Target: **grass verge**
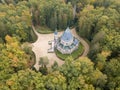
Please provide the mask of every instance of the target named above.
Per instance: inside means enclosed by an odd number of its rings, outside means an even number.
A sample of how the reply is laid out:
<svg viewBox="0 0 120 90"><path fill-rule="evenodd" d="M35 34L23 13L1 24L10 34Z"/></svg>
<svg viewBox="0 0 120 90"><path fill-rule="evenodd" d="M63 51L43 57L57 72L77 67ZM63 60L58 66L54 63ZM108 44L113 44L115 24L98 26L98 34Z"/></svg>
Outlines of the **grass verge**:
<svg viewBox="0 0 120 90"><path fill-rule="evenodd" d="M41 34L49 34L54 32L54 31L47 27L40 26L36 26L36 31Z"/></svg>
<svg viewBox="0 0 120 90"><path fill-rule="evenodd" d="M54 33L55 30L53 30L45 26L36 26L35 28L38 33L43 34L47 34ZM58 32L60 32L66 29L57 29Z"/></svg>
<svg viewBox="0 0 120 90"><path fill-rule="evenodd" d="M84 48L82 44L79 44L78 49L73 52L70 54L63 54L57 50L55 50L56 56L61 59L64 60L68 57L71 56L74 58L72 59L77 59L81 54L82 56L82 54L84 50Z"/></svg>

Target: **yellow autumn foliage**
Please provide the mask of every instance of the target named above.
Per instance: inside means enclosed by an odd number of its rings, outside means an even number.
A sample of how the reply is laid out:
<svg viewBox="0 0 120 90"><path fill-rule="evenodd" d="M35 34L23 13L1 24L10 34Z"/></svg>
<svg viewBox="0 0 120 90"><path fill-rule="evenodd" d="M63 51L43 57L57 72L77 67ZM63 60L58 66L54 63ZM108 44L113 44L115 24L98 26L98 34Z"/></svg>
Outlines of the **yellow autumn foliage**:
<svg viewBox="0 0 120 90"><path fill-rule="evenodd" d="M5 83L10 86L13 85L14 82L10 80L9 80Z"/></svg>
<svg viewBox="0 0 120 90"><path fill-rule="evenodd" d="M101 54L102 55L105 57L107 57L111 55L111 51L102 51Z"/></svg>
<svg viewBox="0 0 120 90"><path fill-rule="evenodd" d="M5 39L8 44L12 43L13 41L14 40L10 37L12 36L6 35Z"/></svg>

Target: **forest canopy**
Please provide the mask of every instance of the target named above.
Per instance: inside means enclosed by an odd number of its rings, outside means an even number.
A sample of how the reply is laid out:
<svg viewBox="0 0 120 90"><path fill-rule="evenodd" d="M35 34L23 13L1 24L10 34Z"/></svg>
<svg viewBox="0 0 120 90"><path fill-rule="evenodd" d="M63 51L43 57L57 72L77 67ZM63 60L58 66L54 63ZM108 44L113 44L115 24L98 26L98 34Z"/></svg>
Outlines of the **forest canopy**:
<svg viewBox="0 0 120 90"><path fill-rule="evenodd" d="M120 0L0 0L0 90L120 90L120 32ZM43 58L46 62L40 62L41 66L38 72L34 67L29 64L32 62L34 55L30 47L24 47L23 43L30 42L34 42L37 38L35 34L32 29L32 24L36 27L38 26L41 28L46 27L53 31L57 28L58 29L63 30L68 26L76 28L78 35L85 39L88 43L90 47L89 53L86 57L82 57L75 60L71 57L66 58L64 64L59 67L57 61L49 68L47 68L48 60L50 58Z"/></svg>

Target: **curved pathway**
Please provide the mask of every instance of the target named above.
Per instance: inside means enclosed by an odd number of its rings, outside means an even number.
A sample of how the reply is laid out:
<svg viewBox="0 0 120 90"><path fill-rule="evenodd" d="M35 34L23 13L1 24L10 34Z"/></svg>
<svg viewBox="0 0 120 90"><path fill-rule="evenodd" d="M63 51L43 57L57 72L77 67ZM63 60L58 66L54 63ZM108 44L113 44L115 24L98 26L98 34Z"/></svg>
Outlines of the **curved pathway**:
<svg viewBox="0 0 120 90"><path fill-rule="evenodd" d="M47 51L50 47L50 45L48 45L48 41L54 40L54 34L39 34L35 29L33 25L32 27L34 31L37 36L38 40L37 38L36 42L32 43L32 50L35 54L36 58L36 62L34 66L38 71L40 66L39 63L40 56L41 57L47 56L49 59L49 63L48 67L51 67L49 66L53 65L54 61L56 61L60 67L63 63L64 65L64 61L60 60L55 54L56 53L48 53ZM87 55L89 51L89 45L85 42L87 41L83 41L85 40L83 39L77 35L76 31L74 30L76 29L73 29L71 30L74 36L78 38L79 38L80 42L82 43L85 49L82 55L82 56L79 57L83 57ZM61 36L63 32L59 32L58 35Z"/></svg>
<svg viewBox="0 0 120 90"><path fill-rule="evenodd" d="M77 34L75 28L73 28L72 31L73 35L78 38L84 47L84 51L82 55L79 57L83 57L87 56L87 55L89 51L89 46L87 42L81 37Z"/></svg>

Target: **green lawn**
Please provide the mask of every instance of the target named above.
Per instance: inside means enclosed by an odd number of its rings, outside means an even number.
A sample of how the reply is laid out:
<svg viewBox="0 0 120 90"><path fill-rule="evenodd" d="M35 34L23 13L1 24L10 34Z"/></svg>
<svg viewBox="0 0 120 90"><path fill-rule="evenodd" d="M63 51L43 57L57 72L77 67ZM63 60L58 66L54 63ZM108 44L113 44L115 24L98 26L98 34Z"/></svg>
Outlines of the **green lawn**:
<svg viewBox="0 0 120 90"><path fill-rule="evenodd" d="M38 33L43 34L47 34L55 32L54 31L47 27L45 27L37 26L36 29Z"/></svg>
<svg viewBox="0 0 120 90"><path fill-rule="evenodd" d="M76 50L71 54L63 54L57 50L55 50L56 55L61 59L64 60L69 56L71 56L75 59L77 59L81 54L82 56L82 54L84 50L84 48L82 44L79 44L79 46L77 50Z"/></svg>
<svg viewBox="0 0 120 90"><path fill-rule="evenodd" d="M54 32L56 30L53 30L45 26L44 27L42 26L36 26L35 28L38 33L43 34L49 34ZM63 31L66 29L62 30L64 29L60 29L56 31L59 31L57 32Z"/></svg>
<svg viewBox="0 0 120 90"><path fill-rule="evenodd" d="M30 31L31 35L29 38L31 38L31 41L30 42L32 43L36 41L37 40L37 36L33 30Z"/></svg>

